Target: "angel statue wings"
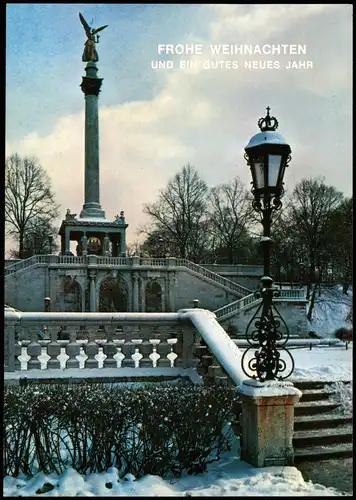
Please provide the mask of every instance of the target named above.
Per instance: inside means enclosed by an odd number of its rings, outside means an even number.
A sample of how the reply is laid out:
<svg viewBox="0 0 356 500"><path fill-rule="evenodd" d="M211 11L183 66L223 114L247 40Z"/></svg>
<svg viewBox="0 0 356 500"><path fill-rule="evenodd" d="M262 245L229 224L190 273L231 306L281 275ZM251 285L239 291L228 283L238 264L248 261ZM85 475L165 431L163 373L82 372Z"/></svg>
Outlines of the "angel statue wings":
<svg viewBox="0 0 356 500"><path fill-rule="evenodd" d="M82 24L86 33L87 37L82 57L82 62L88 62L90 61L97 62L99 58L97 53L95 44L99 42L99 35L96 34L104 29L109 25L102 26L96 29L90 27L83 17L81 13L79 13L79 17Z"/></svg>

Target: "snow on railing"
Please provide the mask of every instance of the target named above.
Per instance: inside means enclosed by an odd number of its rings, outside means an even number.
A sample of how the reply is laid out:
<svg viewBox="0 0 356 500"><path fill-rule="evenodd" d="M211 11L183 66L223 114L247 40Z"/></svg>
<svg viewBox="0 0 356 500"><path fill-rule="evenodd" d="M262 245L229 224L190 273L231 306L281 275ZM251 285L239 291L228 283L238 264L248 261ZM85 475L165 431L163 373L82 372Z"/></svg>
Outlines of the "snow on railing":
<svg viewBox="0 0 356 500"><path fill-rule="evenodd" d="M230 316L234 314L238 311L257 305L261 302L261 298L255 298L254 292L214 311L214 313L219 320L225 319ZM290 301L297 300L301 300L305 299L305 292L303 288L299 289L286 289L278 290L280 295L276 300Z"/></svg>
<svg viewBox="0 0 356 500"><path fill-rule="evenodd" d="M51 376L63 372L63 358L65 369L100 368L115 368L115 376L120 376L118 368L142 368L141 373L148 368L147 376L152 376L152 368L161 368L168 369L179 368L196 373L195 368L198 362L194 355L194 345L199 344L200 336L234 383L239 385L244 378L241 366L241 352L217 321L213 313L202 309L186 309L173 313L44 313L5 312L5 333L4 352L5 372L16 372L22 375L38 370L44 375L44 370L51 370Z"/></svg>
<svg viewBox="0 0 356 500"><path fill-rule="evenodd" d="M254 294L255 293L251 293L243 297L214 311L214 313L219 320L224 319L224 318L233 314L238 311L245 309L245 308L259 303L261 299L257 299Z"/></svg>
<svg viewBox="0 0 356 500"><path fill-rule="evenodd" d="M214 313L206 310L198 309L187 309L178 311L192 322L216 359L220 364L236 386L241 384L246 378L241 366L242 353L230 337L216 320Z"/></svg>
<svg viewBox="0 0 356 500"><path fill-rule="evenodd" d="M218 274L208 270L203 267L188 260L184 259L176 259L176 265L181 267L185 267L196 273L224 286L244 296L251 293L251 289L238 284L233 281L223 277Z"/></svg>
<svg viewBox="0 0 356 500"><path fill-rule="evenodd" d="M263 265L253 265L231 264L200 264L200 266L204 268L219 274L225 274L223 273L232 274L244 275L259 276L263 276Z"/></svg>

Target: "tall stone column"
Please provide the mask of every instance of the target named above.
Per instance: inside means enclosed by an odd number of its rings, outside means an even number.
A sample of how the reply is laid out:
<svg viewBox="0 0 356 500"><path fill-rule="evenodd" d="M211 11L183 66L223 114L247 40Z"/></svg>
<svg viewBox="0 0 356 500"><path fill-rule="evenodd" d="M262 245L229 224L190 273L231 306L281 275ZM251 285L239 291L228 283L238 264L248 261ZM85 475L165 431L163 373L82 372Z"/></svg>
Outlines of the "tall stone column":
<svg viewBox="0 0 356 500"><path fill-rule="evenodd" d="M69 227L65 227L65 254L68 255L70 254L70 229Z"/></svg>
<svg viewBox="0 0 356 500"><path fill-rule="evenodd" d="M126 257L126 234L125 230L123 230L120 235L120 256L122 257Z"/></svg>
<svg viewBox="0 0 356 500"><path fill-rule="evenodd" d="M96 275L95 271L89 271L89 277L90 281L89 290L89 298L90 312L95 312L96 308L96 292L95 275Z"/></svg>
<svg viewBox="0 0 356 500"><path fill-rule="evenodd" d="M145 312L146 309L145 304L145 294L146 280L145 280L143 275L141 271L140 279L140 283L141 301L141 312Z"/></svg>
<svg viewBox="0 0 356 500"><path fill-rule="evenodd" d="M94 62L88 62L85 69L86 75L82 80L81 88L85 96L85 202L80 217L105 217L105 212L101 209L100 200L99 154L99 132L98 109L98 97L102 81L97 75L98 68Z"/></svg>
<svg viewBox="0 0 356 500"><path fill-rule="evenodd" d="M138 312L139 310L139 294L138 281L139 277L137 273L136 272L132 274L133 284L133 298L132 311L134 312Z"/></svg>

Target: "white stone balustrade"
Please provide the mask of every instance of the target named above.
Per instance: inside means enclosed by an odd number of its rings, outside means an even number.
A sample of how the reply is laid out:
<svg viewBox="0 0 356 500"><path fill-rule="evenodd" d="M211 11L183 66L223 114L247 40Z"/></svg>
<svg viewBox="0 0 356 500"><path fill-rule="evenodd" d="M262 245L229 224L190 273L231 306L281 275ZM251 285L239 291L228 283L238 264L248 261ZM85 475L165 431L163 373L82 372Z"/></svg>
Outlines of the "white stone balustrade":
<svg viewBox="0 0 356 500"><path fill-rule="evenodd" d="M215 367L219 364L225 368L231 383L235 385L243 380L240 364L241 353L216 320L214 314L202 309L187 309L172 313L37 313L5 312L5 373L16 372L24 376L34 371L44 373L50 369L50 378L62 370L77 371L79 378L81 369L99 369L104 371L108 368L118 369L118 375L121 368L148 370L152 369L163 370L167 375L170 370L177 369L194 371L197 378L196 367L199 361L195 355L195 348L202 338L216 358ZM45 339L40 339L38 333L45 331ZM221 370L215 369L216 374L221 378ZM152 372L148 371L146 376L151 376Z"/></svg>

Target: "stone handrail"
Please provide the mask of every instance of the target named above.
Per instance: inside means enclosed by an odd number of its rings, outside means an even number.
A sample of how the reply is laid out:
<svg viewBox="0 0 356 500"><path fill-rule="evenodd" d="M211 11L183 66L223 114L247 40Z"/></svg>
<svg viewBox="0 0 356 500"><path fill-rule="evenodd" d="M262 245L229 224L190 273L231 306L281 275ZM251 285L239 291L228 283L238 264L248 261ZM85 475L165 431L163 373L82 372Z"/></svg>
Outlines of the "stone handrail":
<svg viewBox="0 0 356 500"><path fill-rule="evenodd" d="M9 275L26 268L39 264L47 264L49 261L50 256L48 255L37 255L26 259L20 260L16 262L5 267L5 276Z"/></svg>
<svg viewBox="0 0 356 500"><path fill-rule="evenodd" d="M204 268L219 274L229 273L234 274L256 276L263 276L263 265L253 265L231 264L200 264L200 266Z"/></svg>
<svg viewBox="0 0 356 500"><path fill-rule="evenodd" d="M161 369L177 369L194 371L199 361L195 356L195 346L204 341L217 361L230 378L230 382L236 385L244 379L241 369L241 355L240 351L216 320L214 313L200 309L187 309L172 313L41 313L5 312L5 335L4 352L5 372L15 372L18 376L39 375L43 376L47 372L50 377L63 376L63 362L65 367L64 372L69 369L75 369L76 375L80 377L82 369L97 369L101 371L109 368L114 369L108 376L122 376L123 368L140 369L140 374L146 370L147 376L152 376L152 368L158 376ZM39 332L45 332L46 341L39 339Z"/></svg>
<svg viewBox="0 0 356 500"><path fill-rule="evenodd" d="M231 316L235 314L237 311L241 311L247 308L256 306L261 302L261 299L255 297L254 292L241 298L214 311L214 313L219 321L226 319ZM301 300L305 299L305 292L303 288L299 289L284 289L278 290L280 294L277 300L284 300L288 301L292 300Z"/></svg>
<svg viewBox="0 0 356 500"><path fill-rule="evenodd" d="M187 268L195 273L207 278L226 287L235 292L243 296L247 295L251 293L251 289L238 284L233 281L219 275L199 265L185 259L176 259L176 265Z"/></svg>
<svg viewBox="0 0 356 500"><path fill-rule="evenodd" d="M60 255L58 255L56 261L57 259L58 264L70 264L77 265L84 264L85 262L85 258L82 256L61 255ZM53 259L51 262L55 263Z"/></svg>
<svg viewBox="0 0 356 500"><path fill-rule="evenodd" d="M124 257L112 257L88 255L89 256L51 255L38 255L5 267L5 276L34 265L46 263L53 265L86 265L90 266L115 267L124 266L133 267L140 266L168 268L179 267L183 268L211 281L219 284L237 294L242 296L250 294L251 290L239 284L188 260L184 259L177 259L172 257L162 258L150 258L135 256L130 258Z"/></svg>

